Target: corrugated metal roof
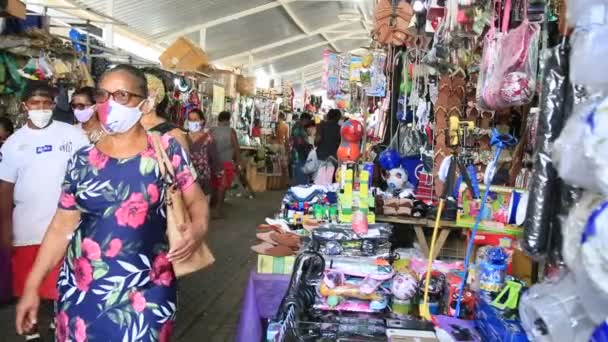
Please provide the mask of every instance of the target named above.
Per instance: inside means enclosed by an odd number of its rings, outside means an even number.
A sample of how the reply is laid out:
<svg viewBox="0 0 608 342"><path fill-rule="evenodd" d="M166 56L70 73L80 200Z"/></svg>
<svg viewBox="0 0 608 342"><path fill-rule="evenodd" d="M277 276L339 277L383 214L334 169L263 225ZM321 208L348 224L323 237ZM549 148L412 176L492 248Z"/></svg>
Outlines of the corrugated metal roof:
<svg viewBox="0 0 608 342"><path fill-rule="evenodd" d="M322 59L323 50L331 48L327 45L308 50L304 52L297 54L275 61L270 64L263 65L265 70L270 71L270 65L272 65L275 73L282 73L294 69L305 66L321 59Z"/></svg>
<svg viewBox="0 0 608 342"><path fill-rule="evenodd" d="M292 19L277 0L138 0L113 0L114 6L113 17L128 24L128 29L159 44L170 35L183 34L195 42L199 41L199 28L203 25L214 24L206 29L206 49L213 62L229 56L221 63L240 67L249 63L248 52L253 50L253 60L257 67L262 67L268 71L272 68L277 73L294 70L321 60L323 50L332 46L324 44L328 37L342 53L369 44L369 39L354 40L348 39L337 39L352 31L354 37L364 37L367 33L362 22L347 23L340 20L339 15L346 12L355 13L362 10L367 18L371 18L375 0L337 1L303 1L295 0L287 1L287 5L296 19ZM102 12L107 13L107 0L74 0L73 3ZM222 19L244 12L244 16L230 22ZM320 32L319 29L337 25L331 32ZM262 65L256 64L276 56L283 56ZM296 50L303 50L292 55L284 55ZM310 69L319 71L319 64ZM299 28L296 22L303 27L304 32ZM305 36L306 32L311 33L310 37Z"/></svg>
<svg viewBox="0 0 608 342"><path fill-rule="evenodd" d="M235 21L215 26L207 30L207 50L212 59L217 59L237 53L245 51L295 35L303 33L298 28L285 14L283 8L274 8Z"/></svg>

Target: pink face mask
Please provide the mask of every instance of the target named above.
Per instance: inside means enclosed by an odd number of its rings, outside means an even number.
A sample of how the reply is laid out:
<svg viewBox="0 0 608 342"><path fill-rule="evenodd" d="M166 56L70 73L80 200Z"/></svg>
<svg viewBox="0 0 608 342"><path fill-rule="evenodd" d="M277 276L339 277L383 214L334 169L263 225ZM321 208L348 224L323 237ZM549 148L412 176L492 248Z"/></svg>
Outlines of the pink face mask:
<svg viewBox="0 0 608 342"><path fill-rule="evenodd" d="M80 123L84 123L89 121L93 115L95 111L95 106L91 106L89 107L85 107L87 108L81 110L79 109L74 109L74 115L76 118Z"/></svg>

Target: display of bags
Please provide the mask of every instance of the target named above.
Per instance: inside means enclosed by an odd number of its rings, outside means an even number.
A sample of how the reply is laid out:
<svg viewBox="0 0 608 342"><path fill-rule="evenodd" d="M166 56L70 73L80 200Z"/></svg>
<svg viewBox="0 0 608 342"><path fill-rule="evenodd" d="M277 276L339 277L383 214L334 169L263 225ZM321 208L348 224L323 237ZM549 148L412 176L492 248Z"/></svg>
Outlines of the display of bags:
<svg viewBox="0 0 608 342"><path fill-rule="evenodd" d="M410 123L401 123L396 134L390 144L390 147L398 151L401 157L405 157L420 156L421 150L427 145L427 138L425 134Z"/></svg>
<svg viewBox="0 0 608 342"><path fill-rule="evenodd" d="M159 166L161 175L164 182L164 196L166 207L167 226L166 230L169 241L170 248L173 249L176 244L182 239L182 233L178 226L191 221L188 212L183 200L183 196L175 181L175 173L171 161L163 148L158 134L151 134L153 142L156 156ZM192 255L189 260L180 262L172 262L173 267L176 277L180 277L198 271L207 267L214 263L215 259L208 246L204 241L200 246Z"/></svg>

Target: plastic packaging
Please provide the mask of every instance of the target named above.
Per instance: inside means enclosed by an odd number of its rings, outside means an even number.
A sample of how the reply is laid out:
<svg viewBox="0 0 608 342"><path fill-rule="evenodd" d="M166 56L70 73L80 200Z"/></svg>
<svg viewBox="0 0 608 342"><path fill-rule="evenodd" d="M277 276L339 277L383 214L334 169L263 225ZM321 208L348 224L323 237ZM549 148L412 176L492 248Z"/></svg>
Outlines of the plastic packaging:
<svg viewBox="0 0 608 342"><path fill-rule="evenodd" d="M562 226L563 243L562 252L565 263L572 269L579 267L581 262L580 258L581 242L581 238L591 212L601 203L601 197L595 193L587 192L571 211L567 218Z"/></svg>
<svg viewBox="0 0 608 342"><path fill-rule="evenodd" d="M528 21L527 10L522 10L524 18L521 24L516 28L509 31L511 0L506 0L501 32L492 26L485 38L479 77L477 98L480 105L483 109L494 110L528 104L533 98L536 91L536 79L538 68L538 59L540 32L540 25ZM527 9L528 1L524 1L521 7ZM495 12L491 22L495 22Z"/></svg>
<svg viewBox="0 0 608 342"><path fill-rule="evenodd" d="M608 202L606 201L593 210L587 222L582 236L581 257L581 262L572 269L575 273L578 287L578 292L590 317L598 324L602 322L608 315L608 255L606 251L608 248L608 231L605 229L608 224Z"/></svg>
<svg viewBox="0 0 608 342"><path fill-rule="evenodd" d="M588 341L596 325L589 319L577 294L578 278L576 283L572 274L567 274L557 279L534 285L522 296L519 309L522 324L528 335L533 341L561 342Z"/></svg>
<svg viewBox="0 0 608 342"><path fill-rule="evenodd" d="M593 166L594 178L595 183L592 189L598 190L605 195L608 195L608 158L608 130L608 98L605 98L596 109L591 111L586 118L586 130L584 139L584 155L589 158Z"/></svg>
<svg viewBox="0 0 608 342"><path fill-rule="evenodd" d="M584 153L585 149L585 137L587 134L587 124L586 120L589 114L597 108L598 102L594 100L583 103L575 108L573 115L567 122L562 132L553 145L551 155L555 166L560 177L569 184L592 190L596 188L593 163L591 159Z"/></svg>
<svg viewBox="0 0 608 342"><path fill-rule="evenodd" d="M590 87L594 89L608 89L608 79L602 76L608 72L608 59L604 57L608 56L608 27L603 25L593 25L587 28L578 28L573 36L572 41L571 65L570 76L574 83Z"/></svg>
<svg viewBox="0 0 608 342"><path fill-rule="evenodd" d="M541 112L538 119L537 138L534 163L534 173L530 181L530 195L527 210L527 216L524 226L524 235L522 243L523 249L534 258L541 258L545 256L549 248L551 229L551 220L556 210L554 198L558 179L557 174L551 161L551 145L560 134L563 126L566 113L564 101L567 89L567 52L559 46L550 50L547 58L543 60L545 66L543 76L544 81L541 102Z"/></svg>

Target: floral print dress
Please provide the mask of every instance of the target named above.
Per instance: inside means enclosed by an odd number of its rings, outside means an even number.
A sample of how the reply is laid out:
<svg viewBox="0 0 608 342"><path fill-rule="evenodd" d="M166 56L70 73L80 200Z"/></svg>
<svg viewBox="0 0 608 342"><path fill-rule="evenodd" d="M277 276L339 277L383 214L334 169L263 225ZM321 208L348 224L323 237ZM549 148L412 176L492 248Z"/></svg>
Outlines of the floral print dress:
<svg viewBox="0 0 608 342"><path fill-rule="evenodd" d="M176 312L176 282L172 267L167 257L169 247L165 232L166 228L163 206L162 182L152 143L149 140L148 149L136 156L125 159L115 159L106 155L94 146L83 148L76 153L68 165L59 207L66 210L80 210L81 221L70 241L58 282L59 297L56 310L56 338L57 342L72 341L169 341ZM183 191L195 183L195 175L185 152L175 140L166 135L161 140L176 172L176 180Z"/></svg>

